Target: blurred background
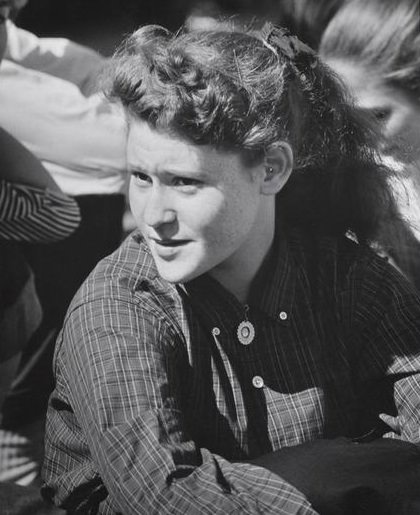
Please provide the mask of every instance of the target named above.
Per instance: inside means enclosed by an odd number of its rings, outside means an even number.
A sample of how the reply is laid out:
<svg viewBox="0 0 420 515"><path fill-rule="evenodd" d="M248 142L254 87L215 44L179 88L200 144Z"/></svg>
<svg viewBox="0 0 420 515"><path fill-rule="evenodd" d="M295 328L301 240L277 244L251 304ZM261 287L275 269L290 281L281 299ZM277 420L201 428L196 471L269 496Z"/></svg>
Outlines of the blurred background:
<svg viewBox="0 0 420 515"><path fill-rule="evenodd" d="M333 5L341 3L344 0L319 0L319 2L304 0L135 0L30 0L18 15L18 25L42 36L65 36L82 44L88 45L106 55L110 55L125 34L144 24L155 23L163 25L172 30L177 30L191 13L200 18L237 15L248 19L270 19L288 24L290 17L315 21L314 17L324 16L328 18ZM314 5L317 12L314 16ZM305 12L304 17L299 13ZM297 27L301 31L303 27Z"/></svg>
<svg viewBox="0 0 420 515"><path fill-rule="evenodd" d="M18 23L22 27L43 36L60 36L64 35L80 43L88 45L106 55L110 54L123 35L133 30L138 26L147 23L158 23L173 28L181 25L190 6L192 0L59 0L31 0L18 15Z"/></svg>

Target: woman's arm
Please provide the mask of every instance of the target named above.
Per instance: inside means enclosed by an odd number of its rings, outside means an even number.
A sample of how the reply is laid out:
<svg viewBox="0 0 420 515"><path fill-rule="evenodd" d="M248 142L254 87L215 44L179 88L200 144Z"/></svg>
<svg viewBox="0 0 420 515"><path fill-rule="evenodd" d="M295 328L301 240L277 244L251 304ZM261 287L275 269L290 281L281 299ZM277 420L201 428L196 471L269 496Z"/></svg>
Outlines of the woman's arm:
<svg viewBox="0 0 420 515"><path fill-rule="evenodd" d="M51 176L36 157L22 144L2 128L0 128L0 178L10 182L43 189L47 188L51 191L62 192Z"/></svg>
<svg viewBox="0 0 420 515"><path fill-rule="evenodd" d="M165 347L176 345L173 334L161 316L117 298L100 298L80 305L69 315L56 351L56 378L58 387L52 397L47 426L47 442L44 474L51 496L57 504L72 510L78 507L78 491L83 492L84 509L93 505L99 477L109 495L107 502L114 511L126 514L151 513L196 513L211 515L230 513L315 515L304 496L282 479L261 468L243 463L231 463L206 449L199 449L184 431L182 415L168 377L168 369L175 366L165 354ZM78 449L86 449L83 457L72 445L76 438L80 442ZM93 472L92 478L80 473L81 469Z"/></svg>
<svg viewBox="0 0 420 515"><path fill-rule="evenodd" d="M75 200L64 194L36 157L31 154L26 148L0 127L0 238L20 242L39 242L46 243L60 240L72 234L80 222L80 213L78 205Z"/></svg>

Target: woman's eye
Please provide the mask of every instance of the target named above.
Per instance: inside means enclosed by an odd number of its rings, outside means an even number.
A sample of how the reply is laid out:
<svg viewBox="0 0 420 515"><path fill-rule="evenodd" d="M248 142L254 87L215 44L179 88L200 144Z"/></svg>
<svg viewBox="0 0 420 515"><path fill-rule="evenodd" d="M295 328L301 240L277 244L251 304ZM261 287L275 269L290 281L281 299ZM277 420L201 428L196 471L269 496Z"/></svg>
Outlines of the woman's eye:
<svg viewBox="0 0 420 515"><path fill-rule="evenodd" d="M376 120L382 123L383 123L388 120L391 114L391 109L387 108L378 108L372 110L372 114Z"/></svg>
<svg viewBox="0 0 420 515"><path fill-rule="evenodd" d="M192 187L190 188L198 187L201 183L202 182L198 180L185 177L179 177L174 179L174 184L175 186L184 187Z"/></svg>
<svg viewBox="0 0 420 515"><path fill-rule="evenodd" d="M151 179L147 174L137 171L136 171L131 174L136 184L141 185L147 185L152 183Z"/></svg>

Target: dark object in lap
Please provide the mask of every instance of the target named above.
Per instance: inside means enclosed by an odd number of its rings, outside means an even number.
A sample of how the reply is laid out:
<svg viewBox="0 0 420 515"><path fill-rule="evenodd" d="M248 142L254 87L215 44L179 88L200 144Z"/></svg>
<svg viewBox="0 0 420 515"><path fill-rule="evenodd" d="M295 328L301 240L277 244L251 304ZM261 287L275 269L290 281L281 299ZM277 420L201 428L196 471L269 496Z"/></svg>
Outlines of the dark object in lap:
<svg viewBox="0 0 420 515"><path fill-rule="evenodd" d="M4 483L0 482L0 511L1 515L65 515L65 511L47 505L42 499L38 488L26 487L11 483Z"/></svg>
<svg viewBox="0 0 420 515"><path fill-rule="evenodd" d="M355 443L345 437L332 440L317 440L292 447L288 447L256 459L252 463L268 469L278 474L306 495L313 506L321 515L416 515L420 514L420 449L417 445L402 441L385 438L362 444Z"/></svg>

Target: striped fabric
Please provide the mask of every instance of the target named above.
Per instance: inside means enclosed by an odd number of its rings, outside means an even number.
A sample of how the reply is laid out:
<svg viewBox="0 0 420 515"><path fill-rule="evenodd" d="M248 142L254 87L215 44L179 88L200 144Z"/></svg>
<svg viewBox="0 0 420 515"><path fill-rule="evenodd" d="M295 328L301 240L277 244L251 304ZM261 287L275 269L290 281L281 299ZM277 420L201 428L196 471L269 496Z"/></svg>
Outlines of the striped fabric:
<svg viewBox="0 0 420 515"><path fill-rule="evenodd" d="M24 185L20 185L0 179L0 238L8 240L24 242L39 242L46 243L60 240L70 235L78 227L80 220L78 204L71 198L59 192L40 189Z"/></svg>
<svg viewBox="0 0 420 515"><path fill-rule="evenodd" d="M410 285L384 260L347 239L318 238L295 231L283 231L253 285L247 316L255 329L255 339L246 346L237 337L237 327L245 318L245 307L211 278L205 275L182 287L168 284L159 277L149 251L139 235L132 235L114 254L103 260L89 277L71 305L55 354L56 389L51 396L47 423L44 494L66 509L80 509L80 513L169 514L314 514L304 497L278 476L245 462L266 452L322 437L358 437L380 427L378 414L395 409L402 419L401 438L420 443L420 299Z"/></svg>

